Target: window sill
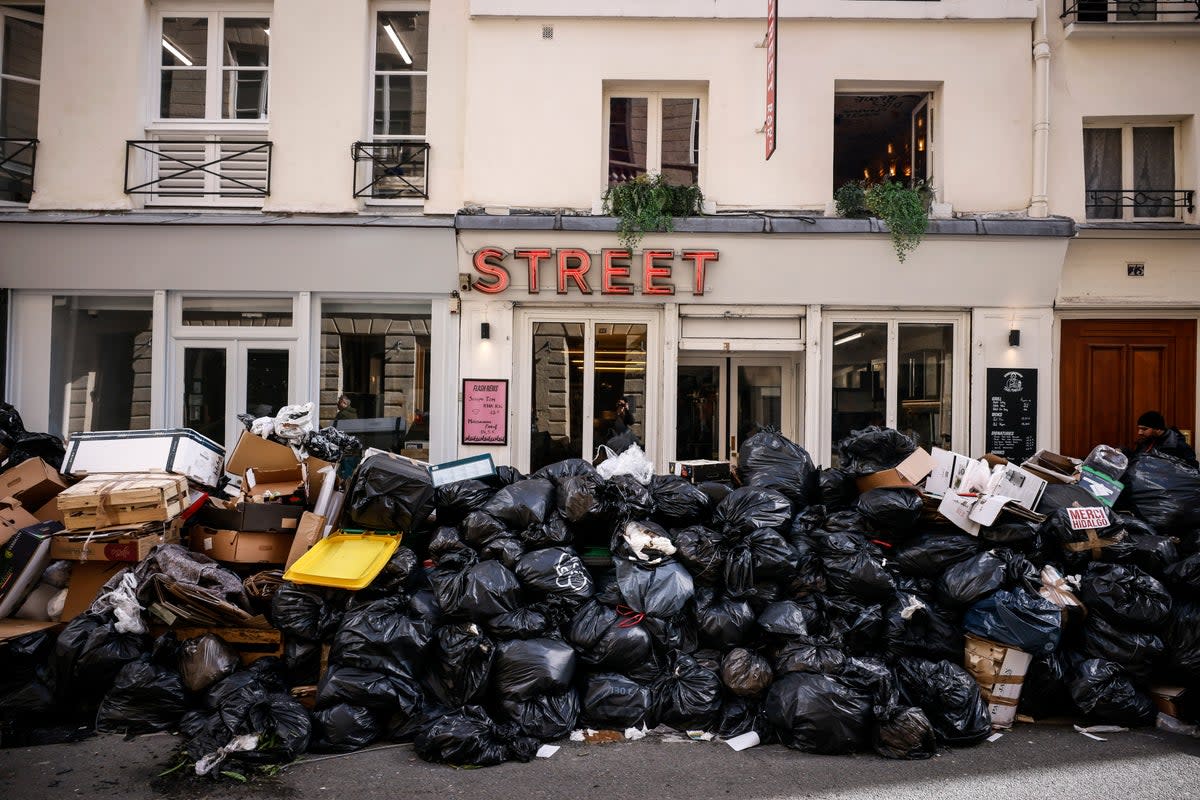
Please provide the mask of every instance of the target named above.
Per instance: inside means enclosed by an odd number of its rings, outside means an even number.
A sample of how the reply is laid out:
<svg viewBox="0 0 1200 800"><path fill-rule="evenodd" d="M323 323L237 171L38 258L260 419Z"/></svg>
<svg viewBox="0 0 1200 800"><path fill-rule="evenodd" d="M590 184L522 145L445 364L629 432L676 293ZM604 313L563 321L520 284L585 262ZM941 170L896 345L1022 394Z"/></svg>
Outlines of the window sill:
<svg viewBox="0 0 1200 800"><path fill-rule="evenodd" d="M165 133L207 135L266 135L269 131L269 122L227 121L199 120L189 121L169 120L171 121L155 121L147 124L146 128L147 134L160 134Z"/></svg>

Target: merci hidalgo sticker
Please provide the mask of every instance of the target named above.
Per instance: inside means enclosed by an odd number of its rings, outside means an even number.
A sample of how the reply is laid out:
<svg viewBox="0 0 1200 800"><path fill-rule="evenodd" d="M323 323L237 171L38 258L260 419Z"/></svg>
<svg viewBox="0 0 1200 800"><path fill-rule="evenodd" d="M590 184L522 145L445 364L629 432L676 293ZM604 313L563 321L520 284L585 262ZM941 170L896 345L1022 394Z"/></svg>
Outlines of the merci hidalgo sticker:
<svg viewBox="0 0 1200 800"><path fill-rule="evenodd" d="M1110 524L1107 509L1101 506L1099 507L1070 507L1066 509L1068 514L1072 530L1100 529L1106 527Z"/></svg>

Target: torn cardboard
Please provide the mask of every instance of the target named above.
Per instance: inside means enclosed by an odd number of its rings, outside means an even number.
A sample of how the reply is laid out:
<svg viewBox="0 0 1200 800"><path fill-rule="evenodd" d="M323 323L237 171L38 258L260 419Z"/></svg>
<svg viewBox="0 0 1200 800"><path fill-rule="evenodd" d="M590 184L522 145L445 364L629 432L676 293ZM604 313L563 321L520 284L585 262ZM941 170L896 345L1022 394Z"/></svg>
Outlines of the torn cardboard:
<svg viewBox="0 0 1200 800"><path fill-rule="evenodd" d="M219 561L241 563L284 564L292 547L294 534L221 530L195 524L191 529L189 539L190 549Z"/></svg>
<svg viewBox="0 0 1200 800"><path fill-rule="evenodd" d="M326 517L307 511L301 516L285 565L285 571L291 567L296 561L314 545L323 538L326 525Z"/></svg>
<svg viewBox="0 0 1200 800"><path fill-rule="evenodd" d="M894 468L874 473L857 479L856 485L860 493L879 488L898 488L917 489L916 484L923 480L935 468L935 461L930 454L922 448L919 448Z"/></svg>

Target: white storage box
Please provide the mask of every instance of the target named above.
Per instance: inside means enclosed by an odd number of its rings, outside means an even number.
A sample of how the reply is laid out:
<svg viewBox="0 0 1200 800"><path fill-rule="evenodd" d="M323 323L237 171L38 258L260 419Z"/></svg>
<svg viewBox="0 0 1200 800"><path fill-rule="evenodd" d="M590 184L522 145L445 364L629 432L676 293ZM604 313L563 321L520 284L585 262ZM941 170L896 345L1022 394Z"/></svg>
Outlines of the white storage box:
<svg viewBox="0 0 1200 800"><path fill-rule="evenodd" d="M188 428L155 430L96 432L84 432L72 434L66 445L61 473L77 478L96 473L142 473L160 471L181 475L204 487L215 487L224 470L224 447Z"/></svg>
<svg viewBox="0 0 1200 800"><path fill-rule="evenodd" d="M1014 721L1025 676L1033 656L1015 647L998 643L970 634L965 635L964 665L977 681L988 707L993 729L1010 729Z"/></svg>

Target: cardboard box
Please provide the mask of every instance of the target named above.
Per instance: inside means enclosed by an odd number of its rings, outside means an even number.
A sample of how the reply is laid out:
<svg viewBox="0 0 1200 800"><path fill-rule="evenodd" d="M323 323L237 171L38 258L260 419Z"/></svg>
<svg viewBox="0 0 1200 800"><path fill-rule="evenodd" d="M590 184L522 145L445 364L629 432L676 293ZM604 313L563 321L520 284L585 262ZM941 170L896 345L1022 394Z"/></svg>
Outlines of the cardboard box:
<svg viewBox="0 0 1200 800"><path fill-rule="evenodd" d="M856 485L860 493L879 488L905 488L912 489L934 469L935 464L932 455L923 448L919 448L894 468L874 473L857 479Z"/></svg>
<svg viewBox="0 0 1200 800"><path fill-rule="evenodd" d="M129 527L75 534L61 533L51 539L51 558L56 560L134 562L143 560L156 545L164 543L179 543L181 522L173 519L168 525L146 525L138 527Z"/></svg>
<svg viewBox="0 0 1200 800"><path fill-rule="evenodd" d="M189 541L192 550L208 556L218 561L244 563L285 564L292 546L294 533L267 533L213 529L202 525L194 525L191 530Z"/></svg>
<svg viewBox="0 0 1200 800"><path fill-rule="evenodd" d="M50 559L50 546L52 534L62 529L62 524L55 522L37 524L18 531L0 551L0 618L8 617L17 611L39 581Z"/></svg>
<svg viewBox="0 0 1200 800"><path fill-rule="evenodd" d="M56 500L64 518L63 522L68 530L85 530L149 522L163 522L179 516L190 503L187 480L184 476L159 473L155 474L99 474L90 476L59 494Z"/></svg>
<svg viewBox="0 0 1200 800"><path fill-rule="evenodd" d="M1182 718L1179 706L1181 700L1187 691L1187 687L1171 686L1153 686L1149 688L1149 693L1158 711L1178 719Z"/></svg>
<svg viewBox="0 0 1200 800"><path fill-rule="evenodd" d="M11 619L0 619L0 643L21 637L31 633L56 627L60 623L45 621L35 621L9 618Z"/></svg>
<svg viewBox="0 0 1200 800"><path fill-rule="evenodd" d="M32 514L37 520L45 522L50 521L64 522L63 515L57 504L56 496L40 507L35 510Z"/></svg>
<svg viewBox="0 0 1200 800"><path fill-rule="evenodd" d="M112 576L128 567L127 563L120 561L86 561L73 564L61 621L66 622L87 611L95 600L100 590Z"/></svg>
<svg viewBox="0 0 1200 800"><path fill-rule="evenodd" d="M987 703L993 729L1011 729L1014 720L1025 675L1033 656L1014 647L998 643L966 633L964 666L975 678Z"/></svg>
<svg viewBox="0 0 1200 800"><path fill-rule="evenodd" d="M67 488L67 484L58 471L39 458L31 458L0 474L0 497L14 497L27 509L36 509L48 503L60 492Z"/></svg>
<svg viewBox="0 0 1200 800"><path fill-rule="evenodd" d="M729 461L711 460L686 460L669 462L669 473L679 476L692 483L699 483L707 481L725 481L731 479L731 469Z"/></svg>
<svg viewBox="0 0 1200 800"><path fill-rule="evenodd" d="M278 501L288 504L303 505L305 497L305 468L298 463L292 467L281 469L248 468L244 473L243 484L243 494L253 502L273 502Z"/></svg>
<svg viewBox="0 0 1200 800"><path fill-rule="evenodd" d="M228 530L285 533L295 531L304 512L303 507L278 503L260 503L224 501L211 498L196 515L197 522L210 528Z"/></svg>
<svg viewBox="0 0 1200 800"><path fill-rule="evenodd" d="M254 435L244 430L237 443L229 455L225 467L226 471L242 479L247 469L253 468L263 470L286 469L293 468L299 463L294 452L290 447ZM313 457L308 457L304 461L307 497L317 498L324 479L321 468L333 465L329 462Z"/></svg>
<svg viewBox="0 0 1200 800"><path fill-rule="evenodd" d="M20 530L37 524L41 521L27 512L18 501L13 498L0 499L0 547L5 544Z"/></svg>
<svg viewBox="0 0 1200 800"><path fill-rule="evenodd" d="M323 538L324 530L326 526L326 517L306 511L300 519L285 565L285 570L289 568L306 552L314 545Z"/></svg>
<svg viewBox="0 0 1200 800"><path fill-rule="evenodd" d="M1045 450L1040 450L1020 466L1051 483L1064 484L1076 483L1078 479L1077 470L1078 462L1068 457Z"/></svg>
<svg viewBox="0 0 1200 800"><path fill-rule="evenodd" d="M159 471L182 475L204 487L215 487L223 473L224 450L222 446L190 429L189 428L135 431L87 432L72 434L67 443L62 469L64 474L76 477L100 473L141 473Z"/></svg>

